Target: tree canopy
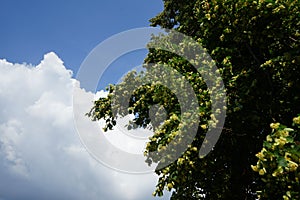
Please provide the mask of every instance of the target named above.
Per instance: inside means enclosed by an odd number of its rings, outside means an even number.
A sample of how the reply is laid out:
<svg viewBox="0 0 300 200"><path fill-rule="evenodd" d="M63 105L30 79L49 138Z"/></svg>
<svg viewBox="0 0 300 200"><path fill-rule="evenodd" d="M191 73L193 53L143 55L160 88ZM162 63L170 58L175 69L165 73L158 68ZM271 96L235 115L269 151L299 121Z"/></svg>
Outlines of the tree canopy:
<svg viewBox="0 0 300 200"><path fill-rule="evenodd" d="M145 66L146 72L130 72L120 84L108 86L109 96L96 101L89 115L93 120L106 119L106 125L105 130L112 129L116 122L115 114L124 115L134 112L135 118L127 128L146 127L151 123L155 134L150 138L145 153L147 163L160 163L162 167L156 169L156 174L160 176L154 195L162 196L164 188L173 191L171 199L175 200L188 199L256 199L259 193L261 199L299 199L299 187L300 169L295 158L299 159L298 146L299 137L296 131L292 131L285 126L273 125L279 122L288 126L292 126L292 120L300 111L300 48L299 44L300 34L300 4L298 0L188 0L164 0L164 10L151 20L151 25L175 30L191 37L201 45L213 60L203 56L199 65L210 65L212 61L217 67L226 91L226 107L219 107L221 114L226 108L226 119L221 136L211 152L203 158L199 158L199 152L207 131L210 126L218 127L218 121L210 109L214 106L211 99L212 90L203 79L203 75L192 66L196 64L189 62L180 55L161 49L151 48L151 43L170 44L171 36L162 35L154 37L149 46L149 52L145 60ZM195 118L191 117L196 112L188 109L182 112L179 101L175 94L158 81L143 85L134 90L128 86L147 80L147 71L156 70L150 63L155 63L166 68L170 67L180 73L189 83L192 87L198 102ZM163 152L174 138L180 135L185 126L198 126L196 135L184 153L167 167L163 164L169 156L163 158L156 152ZM123 95L129 97L129 107L114 107L112 100ZM170 47L182 51L194 51L194 47L190 47L187 40ZM167 81L171 85L177 82L167 77L169 73L161 74L151 72L151 74ZM292 170L293 176L279 175L285 170ZM153 113L155 117L151 117L149 109L152 105L158 105ZM281 139L291 143L287 146L280 144ZM190 120L183 124L179 121L190 118L199 120ZM292 184L285 185L290 178L294 179ZM261 154L268 156L265 161ZM276 186L271 191L274 182ZM275 178L280 177L281 182ZM167 112L166 116L161 111Z"/></svg>

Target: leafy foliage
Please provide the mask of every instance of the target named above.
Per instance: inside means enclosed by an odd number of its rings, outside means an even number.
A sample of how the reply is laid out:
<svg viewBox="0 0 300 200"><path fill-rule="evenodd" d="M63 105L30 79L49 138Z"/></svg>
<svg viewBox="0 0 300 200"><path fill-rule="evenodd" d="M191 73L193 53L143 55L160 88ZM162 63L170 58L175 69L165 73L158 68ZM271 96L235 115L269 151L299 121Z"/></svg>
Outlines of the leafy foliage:
<svg viewBox="0 0 300 200"><path fill-rule="evenodd" d="M202 78L201 74L196 70L182 57L160 49L150 48L145 63L155 63L171 67L181 73L189 82L192 86L199 102L198 114L200 118L197 135L184 154L173 163L155 171L160 176L154 195L162 196L164 189L173 190L172 200L188 199L257 199L256 191L263 191L264 198L273 199L261 186L265 183L258 173L253 172L250 165L256 162L255 154L262 149L265 138L272 129L267 125L278 120L283 124L289 124L290 118L300 112L300 73L299 68L300 62L299 33L300 21L299 0L221 0L164 0L164 11L151 20L152 25L176 30L191 37L205 48L213 59L219 70L226 88L227 98L227 113L226 122L222 130L222 135L214 149L209 155L200 159L198 153L209 124L215 117L211 115L211 94ZM156 112L157 119L154 126L155 134L150 138L145 152L146 160L149 164L164 162L161 157L150 153L164 150L176 135L180 135L179 126L183 115L189 115L193 112L180 113L180 107L176 95L172 93L159 82L143 85L137 89L131 94L132 89L128 85L144 81L144 73L130 72L125 78L123 82L115 86L111 85L109 97L97 101L89 114L94 120L105 118L108 125L104 128L113 128L115 121L114 114L125 115L129 112L135 114L136 118L128 127L135 128L140 126L146 127L150 122L148 109L153 105L157 104L162 106L158 110L165 109L167 113L167 120L160 112ZM129 96L129 108L113 108L113 97L123 96ZM159 36L153 38L153 42L165 43L169 37ZM188 42L173 47L183 51L189 49ZM282 190L273 191L272 195L283 197ZM287 164L283 159L279 159L281 165ZM123 95L114 95L115 88L119 93ZM146 70L151 70L150 65L145 65ZM270 136L275 142L277 135ZM262 175L261 165L257 166ZM202 63L208 59L202 58ZM157 78L168 78L163 76Z"/></svg>
<svg viewBox="0 0 300 200"><path fill-rule="evenodd" d="M300 184L299 180L300 176L300 141L299 143L300 136L299 132L300 124L300 116L293 118L293 124L296 129L289 128L279 123L273 123L269 126L272 128L272 133L267 136L262 149L256 156L258 160L257 164L251 166L254 171L259 173L263 182L262 191L258 191L260 199L282 199L286 200L293 199L300 199Z"/></svg>

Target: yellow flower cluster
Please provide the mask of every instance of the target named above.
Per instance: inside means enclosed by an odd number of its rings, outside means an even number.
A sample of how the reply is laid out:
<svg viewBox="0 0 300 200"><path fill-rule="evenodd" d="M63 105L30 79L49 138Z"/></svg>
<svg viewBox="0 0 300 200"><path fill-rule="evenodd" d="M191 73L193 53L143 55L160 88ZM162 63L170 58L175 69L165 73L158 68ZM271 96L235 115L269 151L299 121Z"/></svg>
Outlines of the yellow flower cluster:
<svg viewBox="0 0 300 200"><path fill-rule="evenodd" d="M271 123L270 126L270 128L275 129L275 130L279 128L280 127L280 123Z"/></svg>
<svg viewBox="0 0 300 200"><path fill-rule="evenodd" d="M284 137L279 137L281 138L276 138L275 140L275 144L274 145L284 146L287 142L286 138Z"/></svg>
<svg viewBox="0 0 300 200"><path fill-rule="evenodd" d="M298 164L292 161L288 161L288 167L289 171L296 171L298 167Z"/></svg>
<svg viewBox="0 0 300 200"><path fill-rule="evenodd" d="M289 191L288 190L284 196L283 194L283 200L291 200L292 196L291 197L291 192Z"/></svg>
<svg viewBox="0 0 300 200"><path fill-rule="evenodd" d="M296 124L300 125L300 116L293 118L293 122Z"/></svg>

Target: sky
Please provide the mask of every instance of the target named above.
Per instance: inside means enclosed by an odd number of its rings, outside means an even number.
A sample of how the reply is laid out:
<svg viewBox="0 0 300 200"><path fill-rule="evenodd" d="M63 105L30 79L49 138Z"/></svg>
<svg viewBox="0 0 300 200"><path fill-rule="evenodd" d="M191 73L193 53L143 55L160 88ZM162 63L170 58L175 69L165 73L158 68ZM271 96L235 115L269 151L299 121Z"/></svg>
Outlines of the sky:
<svg viewBox="0 0 300 200"><path fill-rule="evenodd" d="M1 28L0 41L0 200L54 200L63 200L68 199L83 200L134 200L169 199L167 192L164 198L155 198L151 196L157 181L157 177L154 173L139 174L122 173L106 166L97 161L87 150L80 139L74 118L73 93L74 89L80 91L80 100L82 104L82 119L92 104L91 98L107 95L104 91L100 91L95 94L80 87L80 82L76 78L76 74L85 57L101 42L113 35L129 29L148 26L148 20L162 10L162 4L159 0L149 1L138 0L134 1L115 0L109 1L61 1L55 0L51 1L31 0L26 1L6 0L0 0L0 24ZM141 51L116 63L120 64L137 63L142 60L146 52ZM132 143L126 143L114 135L122 133L115 131L113 136L106 136L116 144L123 144L125 150L132 151ZM85 126L86 130L90 130L90 126Z"/></svg>
<svg viewBox="0 0 300 200"><path fill-rule="evenodd" d="M133 28L146 27L150 24L149 20L163 10L163 4L161 0L109 0L111 1L95 0L84 1L82 0L67 0L63 1L57 0L48 1L44 0L28 0L24 1L12 0L0 0L0 6L1 10L0 15L0 24L1 28L0 43L0 58L4 58L12 62L22 63L24 62L36 65L40 62L44 54L52 51L62 58L66 67L76 73L83 60L96 45L113 35Z"/></svg>

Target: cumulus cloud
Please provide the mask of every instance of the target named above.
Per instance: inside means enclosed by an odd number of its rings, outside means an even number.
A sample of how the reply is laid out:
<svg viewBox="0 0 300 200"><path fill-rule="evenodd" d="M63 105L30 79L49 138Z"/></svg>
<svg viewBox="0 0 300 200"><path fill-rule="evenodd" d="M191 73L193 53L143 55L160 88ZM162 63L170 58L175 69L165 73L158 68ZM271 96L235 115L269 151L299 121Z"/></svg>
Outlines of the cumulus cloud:
<svg viewBox="0 0 300 200"><path fill-rule="evenodd" d="M48 53L38 66L23 64L13 64L5 60L0 60L0 188L0 200L52 199L99 200L125 200L152 199L151 194L158 178L153 174L137 175L124 174L110 169L100 164L89 155L81 143L75 127L73 117L72 92L74 88L79 86L79 82L72 78L72 72L64 67L62 60L54 53ZM83 98L92 94L82 91ZM102 91L96 95L105 95Z"/></svg>

